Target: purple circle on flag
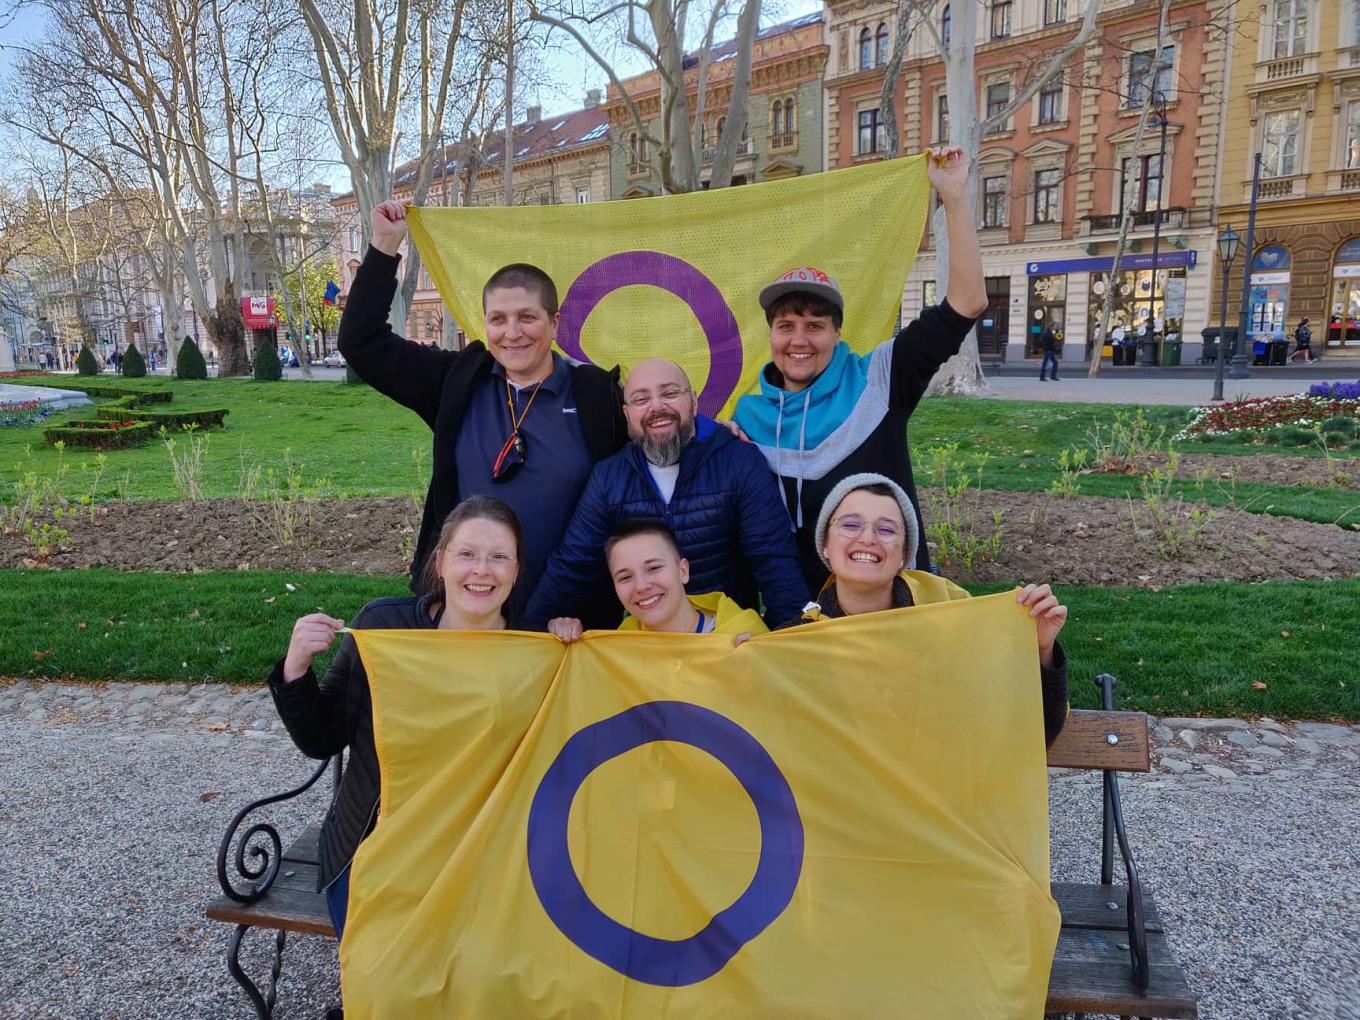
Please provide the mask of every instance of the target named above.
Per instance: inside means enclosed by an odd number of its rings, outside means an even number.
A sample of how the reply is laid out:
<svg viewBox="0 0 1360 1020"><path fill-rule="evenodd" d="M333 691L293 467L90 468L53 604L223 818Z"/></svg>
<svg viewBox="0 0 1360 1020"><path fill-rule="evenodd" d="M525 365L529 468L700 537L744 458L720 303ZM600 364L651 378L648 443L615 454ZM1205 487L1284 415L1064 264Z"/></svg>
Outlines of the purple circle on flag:
<svg viewBox="0 0 1360 1020"><path fill-rule="evenodd" d="M735 317L715 284L696 267L675 256L655 251L635 250L607 256L586 268L572 283L561 305L557 343L569 356L588 362L580 343L581 329L603 297L624 286L654 286L670 292L688 305L704 332L709 348L710 364L707 382L698 396L698 411L709 416L718 413L735 388L740 377L743 355L739 329Z"/></svg>
<svg viewBox="0 0 1360 1020"><path fill-rule="evenodd" d="M791 787L768 752L749 732L717 712L686 702L660 701L642 704L590 725L572 735L547 770L536 791L529 812L527 842L528 867L536 893L549 918L572 943L597 960L631 979L659 986L677 987L694 984L713 976L785 910L798 884L804 852L804 830ZM567 825L574 796L589 775L604 762L657 739L685 743L706 751L730 770L752 800L760 824L761 848L755 874L742 894L695 935L677 941L647 936L610 918L591 901L571 863Z"/></svg>

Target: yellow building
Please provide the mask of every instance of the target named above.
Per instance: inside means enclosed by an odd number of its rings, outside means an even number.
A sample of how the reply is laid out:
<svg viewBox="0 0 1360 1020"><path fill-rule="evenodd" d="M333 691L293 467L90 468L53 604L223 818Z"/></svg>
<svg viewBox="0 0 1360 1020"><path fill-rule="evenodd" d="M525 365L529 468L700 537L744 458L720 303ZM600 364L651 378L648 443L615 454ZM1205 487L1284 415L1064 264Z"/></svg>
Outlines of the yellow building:
<svg viewBox="0 0 1360 1020"><path fill-rule="evenodd" d="M1240 252L1229 280L1229 324L1237 321L1244 268L1251 266L1250 337L1267 333L1292 338L1300 319L1309 318L1315 354L1360 361L1360 0L1252 0L1234 5L1238 26L1228 33L1232 73L1222 165L1219 228L1231 225L1245 239L1255 153L1263 154L1254 253Z"/></svg>

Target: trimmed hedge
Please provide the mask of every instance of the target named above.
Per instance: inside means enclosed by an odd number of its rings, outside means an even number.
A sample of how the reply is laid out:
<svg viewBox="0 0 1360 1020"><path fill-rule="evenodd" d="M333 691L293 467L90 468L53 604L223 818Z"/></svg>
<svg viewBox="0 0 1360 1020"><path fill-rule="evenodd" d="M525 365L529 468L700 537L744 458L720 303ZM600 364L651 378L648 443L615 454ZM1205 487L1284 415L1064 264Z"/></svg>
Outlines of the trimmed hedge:
<svg viewBox="0 0 1360 1020"><path fill-rule="evenodd" d="M44 439L53 446L60 440L67 448L75 447L104 450L109 449L123 449L143 444L155 438L158 427L154 422L137 420L133 424L112 428L109 422L94 420L73 420L57 426L51 426L43 430Z"/></svg>
<svg viewBox="0 0 1360 1020"><path fill-rule="evenodd" d="M256 349L253 371L256 381L281 381L283 377L283 368L273 341L267 338Z"/></svg>
<svg viewBox="0 0 1360 1020"><path fill-rule="evenodd" d="M153 403L169 403L173 398L173 392L169 390L144 390L121 387L114 384L74 382L62 382L62 388L78 390L93 398L111 399L132 398L132 402L124 405L130 407Z"/></svg>
<svg viewBox="0 0 1360 1020"><path fill-rule="evenodd" d="M76 361L78 374L83 375L98 375L100 370L97 360L88 345L83 345Z"/></svg>
<svg viewBox="0 0 1360 1020"><path fill-rule="evenodd" d="M190 336L186 336L178 352L175 373L179 379L208 379L206 363L198 346Z"/></svg>
<svg viewBox="0 0 1360 1020"><path fill-rule="evenodd" d="M146 361L134 343L129 345L123 355L120 368L122 375L128 378L138 378L145 377L147 373Z"/></svg>
<svg viewBox="0 0 1360 1020"><path fill-rule="evenodd" d="M180 430L190 427L204 429L216 427L225 428L224 418L230 412L226 409L214 409L190 411L162 411L146 410L127 406L120 400L96 408L96 416L102 420L115 421L131 420L148 421L171 430Z"/></svg>

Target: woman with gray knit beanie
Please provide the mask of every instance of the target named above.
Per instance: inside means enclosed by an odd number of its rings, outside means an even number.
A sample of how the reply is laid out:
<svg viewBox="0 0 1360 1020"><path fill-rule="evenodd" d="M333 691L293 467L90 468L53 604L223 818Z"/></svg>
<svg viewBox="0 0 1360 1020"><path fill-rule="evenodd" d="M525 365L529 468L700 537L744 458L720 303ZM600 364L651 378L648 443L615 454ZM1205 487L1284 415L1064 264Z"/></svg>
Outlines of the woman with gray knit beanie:
<svg viewBox="0 0 1360 1020"><path fill-rule="evenodd" d="M831 575L815 603L810 603L799 618L785 623L785 627L846 616L970 597L967 591L945 578L907 567L915 561L920 536L910 500L903 489L884 475L864 473L846 477L829 493L822 506L815 529L816 548ZM1063 727L1067 712L1067 665L1064 651L1057 639L1069 612L1047 585L1029 584L1017 592L1017 602L1028 607L1030 616L1035 619L1039 650L1046 742L1051 744Z"/></svg>

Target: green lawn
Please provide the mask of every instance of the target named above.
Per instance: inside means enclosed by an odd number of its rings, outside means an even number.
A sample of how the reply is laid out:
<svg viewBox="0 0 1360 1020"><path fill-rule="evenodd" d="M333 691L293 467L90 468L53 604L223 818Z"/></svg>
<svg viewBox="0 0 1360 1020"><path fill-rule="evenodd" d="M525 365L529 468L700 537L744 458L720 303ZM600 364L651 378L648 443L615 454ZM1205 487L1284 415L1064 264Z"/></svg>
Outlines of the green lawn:
<svg viewBox="0 0 1360 1020"><path fill-rule="evenodd" d="M96 382L133 388L172 389L176 397L165 409L230 408L226 430L208 432L204 487L208 498L237 496L244 468L282 469L285 449L301 465L306 483L327 482L321 494L340 496L402 495L423 489L428 479L430 432L415 415L366 387L334 382L291 381L263 383L248 379L189 381L101 376ZM989 454L983 484L997 489L1044 490L1057 478L1060 451L1085 444L1089 430L1121 411L1132 414L1137 408L1115 405L1054 403L947 398L925 400L912 419L911 441L918 465L918 481L924 483L923 455L929 447L956 441L962 451ZM1240 508L1321 522L1347 524L1360 521L1360 498L1352 491L1239 483L1233 495L1189 478L1179 485L1179 494L1222 507L1234 496ZM107 469L98 484L97 498L177 499L170 459L159 440L141 448L107 453ZM0 481L5 498L12 498L12 484L26 469L49 475L57 470L58 454L44 443L39 428L0 430ZM94 453L75 450L65 453L68 496L85 495L93 482ZM1136 477L1086 475L1080 481L1082 494L1119 497L1138 494ZM1153 424L1172 434L1186 422L1186 407L1151 407L1142 409ZM1221 443L1181 442L1182 450L1246 456L1261 448ZM1298 456L1321 456L1320 450L1269 449ZM50 421L87 416L89 410L66 412Z"/></svg>
<svg viewBox="0 0 1360 1020"><path fill-rule="evenodd" d="M1102 671L1119 677L1118 705L1158 714L1268 715L1292 718L1360 718L1360 683L1354 671L1354 628L1360 581L1198 585L1154 591L1139 589L1063 588L1072 615L1063 639L1070 658L1073 705L1096 708L1098 695L1090 679ZM347 619L368 599L406 593L403 579L252 572L182 575L105 571L19 571L0 571L0 675L118 679L261 681L273 660L285 651L295 617L319 609ZM999 585L980 585L977 594L1005 588Z"/></svg>
<svg viewBox="0 0 1360 1020"><path fill-rule="evenodd" d="M207 498L237 496L243 465L282 470L285 449L302 465L306 481L327 480L326 493L339 496L398 495L426 487L429 469L430 431L416 415L366 386L324 381L259 382L249 379L193 381L99 377L97 383L143 389L173 389L173 402L155 407L170 410L227 407L226 429L209 431L203 486ZM174 499L178 496L167 451L160 440L135 449L106 453L108 467L99 485L99 498ZM0 429L0 476L7 499L21 464L46 475L57 471L58 453L44 442L40 427ZM87 449L65 452L70 491L87 492L95 454ZM91 408L60 413L43 424L90 416ZM424 458L420 466L412 459L417 453ZM24 447L32 447L31 460Z"/></svg>

